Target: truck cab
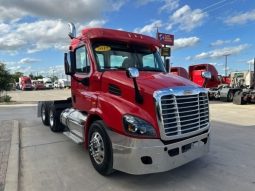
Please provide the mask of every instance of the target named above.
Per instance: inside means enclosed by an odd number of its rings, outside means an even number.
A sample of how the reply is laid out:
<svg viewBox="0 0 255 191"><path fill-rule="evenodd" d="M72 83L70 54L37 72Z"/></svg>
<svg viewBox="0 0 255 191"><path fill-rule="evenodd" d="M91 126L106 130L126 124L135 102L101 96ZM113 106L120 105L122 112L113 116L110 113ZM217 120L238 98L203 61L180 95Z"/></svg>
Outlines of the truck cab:
<svg viewBox="0 0 255 191"><path fill-rule="evenodd" d="M171 71L169 71L173 74L180 76L184 78L189 79L189 75L186 69L182 67L171 67Z"/></svg>
<svg viewBox="0 0 255 191"><path fill-rule="evenodd" d="M218 86L220 83L220 81L218 77L218 73L216 69L213 65L209 64L197 64L189 66L189 72L190 80L202 87L209 88L213 88L218 87ZM209 72L211 75L210 79L204 77L204 75L202 75L206 72Z"/></svg>
<svg viewBox="0 0 255 191"><path fill-rule="evenodd" d="M97 28L84 29L81 35L76 37L73 24L69 35L72 39L69 52L65 54L65 68L66 74L71 76L71 98L65 101L39 102L38 110L44 124L49 126L54 131L66 131L63 133L77 143L82 143L89 151L91 161L95 169L103 175L107 175L117 170L133 174L143 174L167 171L202 156L208 152L210 139L210 127L207 91L188 80L166 72L164 64L157 50L162 46L157 40L151 37L139 34L117 30Z"/></svg>
<svg viewBox="0 0 255 191"><path fill-rule="evenodd" d="M52 78L46 77L42 79L45 87L47 89L53 89L54 87L53 83L51 79Z"/></svg>
<svg viewBox="0 0 255 191"><path fill-rule="evenodd" d="M31 78L27 76L23 76L19 78L19 83L20 89L24 91L25 90L32 90L33 88Z"/></svg>

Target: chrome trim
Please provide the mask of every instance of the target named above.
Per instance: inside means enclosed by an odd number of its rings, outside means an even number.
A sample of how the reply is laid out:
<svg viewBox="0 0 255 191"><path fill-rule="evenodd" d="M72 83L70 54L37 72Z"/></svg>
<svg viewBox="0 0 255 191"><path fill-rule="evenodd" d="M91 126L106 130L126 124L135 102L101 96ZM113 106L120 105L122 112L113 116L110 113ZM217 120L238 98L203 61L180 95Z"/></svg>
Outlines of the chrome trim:
<svg viewBox="0 0 255 191"><path fill-rule="evenodd" d="M54 115L52 110L50 108L49 114L49 118L50 126L53 127L54 125Z"/></svg>
<svg viewBox="0 0 255 191"><path fill-rule="evenodd" d="M99 132L94 132L91 137L90 143L89 146L89 151L95 162L99 165L101 165L103 163L105 156L105 151L106 153L104 146L104 141L102 137Z"/></svg>
<svg viewBox="0 0 255 191"><path fill-rule="evenodd" d="M127 70L130 78L135 78L139 77L139 70L137 68L133 67L129 67Z"/></svg>
<svg viewBox="0 0 255 191"><path fill-rule="evenodd" d="M82 135L81 139L85 140L84 135L84 125L87 119L87 115L84 114L78 110L77 110L73 108L68 108L63 111L62 112L60 116L60 120L62 124L68 127L71 132L74 131L78 131L80 135Z"/></svg>
<svg viewBox="0 0 255 191"><path fill-rule="evenodd" d="M140 139L134 138L119 134L113 131L106 129L108 135L112 143L113 157L113 168L117 170L125 172L131 174L146 174L151 173L162 172L170 170L187 163L208 153L210 144L210 139L209 132L192 137L175 143L169 144L165 144L159 139ZM151 157L152 161L152 164L144 164L141 159L143 156ZM168 151L174 149L178 148L180 152L177 156L170 156ZM187 145L191 145L191 148L187 152L182 151L183 146ZM201 141L207 138L207 143L205 144Z"/></svg>
<svg viewBox="0 0 255 191"><path fill-rule="evenodd" d="M177 135L166 136L165 130L162 111L161 98L164 96L170 95L177 96L190 96L195 95L194 99L195 98L198 98L198 101L194 101L194 104L198 102L198 106L199 108L200 98L199 93L206 93L207 95L207 101L208 99L208 92L206 89L194 86L178 86L180 87L168 88L167 88L155 91L153 95L155 104L156 113L156 117L157 119L160 132L160 136L162 140L171 140L188 137L193 135L198 134L208 129L209 129L210 125L205 126L202 126L203 128L198 127L198 130L193 131L188 133L182 134L178 133ZM174 102L173 103L173 104L176 111L170 114L176 115L176 119L180 119L180 113L184 113L186 111L182 112L179 112L179 109L184 107L178 107L176 98L172 99L168 99ZM177 125L177 132L181 132L181 124L179 123L183 122L178 120L176 121ZM209 109L208 107L208 113L206 110L203 114L206 118L208 114L208 124L210 124ZM199 119L200 121L200 112L198 112ZM193 101L189 102L193 104ZM170 131L169 134L171 134ZM193 115L188 115L191 116Z"/></svg>

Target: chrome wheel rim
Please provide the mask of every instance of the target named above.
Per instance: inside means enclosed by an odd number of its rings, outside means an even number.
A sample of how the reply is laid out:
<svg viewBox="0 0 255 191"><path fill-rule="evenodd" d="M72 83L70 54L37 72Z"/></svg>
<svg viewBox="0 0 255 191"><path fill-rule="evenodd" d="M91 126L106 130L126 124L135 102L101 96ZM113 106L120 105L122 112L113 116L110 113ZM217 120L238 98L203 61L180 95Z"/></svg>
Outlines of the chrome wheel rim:
<svg viewBox="0 0 255 191"><path fill-rule="evenodd" d="M54 119L53 112L51 109L49 115L50 122L50 126L53 127L54 123Z"/></svg>
<svg viewBox="0 0 255 191"><path fill-rule="evenodd" d="M46 118L46 113L44 105L42 108L42 118L44 122Z"/></svg>
<svg viewBox="0 0 255 191"><path fill-rule="evenodd" d="M90 151L91 155L96 163L100 165L101 164L103 163L105 155L104 143L102 137L98 132L94 132L91 137L90 143L89 148L90 146Z"/></svg>

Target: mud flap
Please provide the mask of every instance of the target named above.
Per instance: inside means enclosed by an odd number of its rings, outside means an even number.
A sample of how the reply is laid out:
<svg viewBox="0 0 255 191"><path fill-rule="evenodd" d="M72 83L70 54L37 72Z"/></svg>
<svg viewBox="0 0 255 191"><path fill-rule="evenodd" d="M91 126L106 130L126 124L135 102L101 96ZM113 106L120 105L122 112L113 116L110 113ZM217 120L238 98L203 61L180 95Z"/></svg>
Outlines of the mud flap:
<svg viewBox="0 0 255 191"><path fill-rule="evenodd" d="M37 117L41 117L41 113L42 101L40 101L38 102L37 111Z"/></svg>

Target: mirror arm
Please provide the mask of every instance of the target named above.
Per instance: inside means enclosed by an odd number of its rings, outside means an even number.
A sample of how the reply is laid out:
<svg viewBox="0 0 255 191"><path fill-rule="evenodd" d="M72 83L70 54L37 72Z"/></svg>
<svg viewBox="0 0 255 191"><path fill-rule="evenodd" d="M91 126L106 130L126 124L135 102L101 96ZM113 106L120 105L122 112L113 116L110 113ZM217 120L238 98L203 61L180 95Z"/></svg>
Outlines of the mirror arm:
<svg viewBox="0 0 255 191"><path fill-rule="evenodd" d="M142 95L141 95L139 90L138 87L137 83L136 78L132 78L133 80L135 91L135 99L137 103L142 104L143 103L143 99Z"/></svg>
<svg viewBox="0 0 255 191"><path fill-rule="evenodd" d="M89 86L89 78L88 77L84 78L81 80L77 79L72 73L71 77L76 81L84 85L85 86Z"/></svg>

